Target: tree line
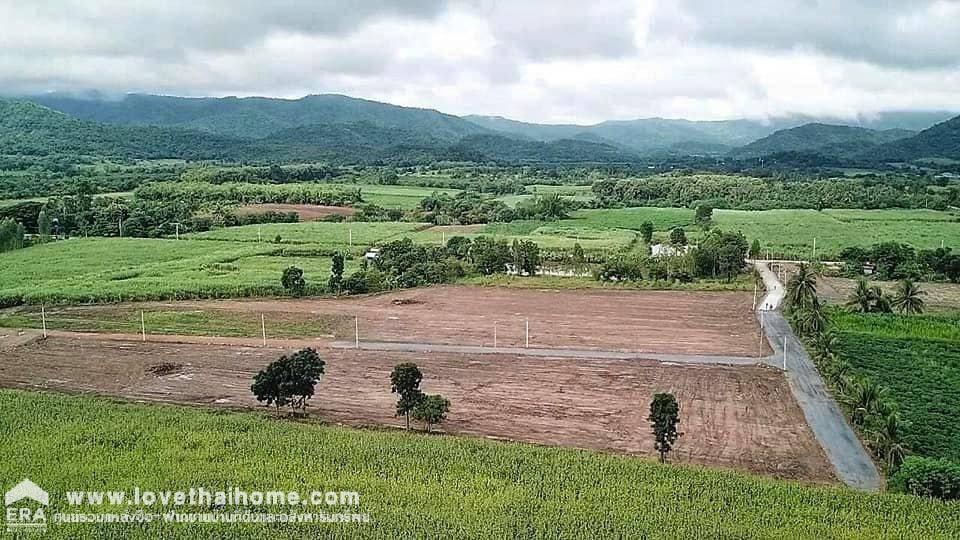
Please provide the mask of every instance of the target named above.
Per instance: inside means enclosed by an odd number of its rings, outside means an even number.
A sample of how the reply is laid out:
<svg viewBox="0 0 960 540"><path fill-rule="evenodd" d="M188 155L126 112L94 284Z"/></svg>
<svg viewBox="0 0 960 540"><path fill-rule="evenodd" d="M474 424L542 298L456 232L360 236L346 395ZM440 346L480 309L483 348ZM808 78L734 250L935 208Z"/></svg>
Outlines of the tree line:
<svg viewBox="0 0 960 540"><path fill-rule="evenodd" d="M704 204L717 208L748 210L849 208L855 209L922 208L941 210L960 204L960 188L927 184L909 183L897 180L836 179L801 181L792 181L736 176L695 174L697 175L665 175L621 180L607 179L593 183L593 191L599 207L636 206L677 207L693 207Z"/></svg>

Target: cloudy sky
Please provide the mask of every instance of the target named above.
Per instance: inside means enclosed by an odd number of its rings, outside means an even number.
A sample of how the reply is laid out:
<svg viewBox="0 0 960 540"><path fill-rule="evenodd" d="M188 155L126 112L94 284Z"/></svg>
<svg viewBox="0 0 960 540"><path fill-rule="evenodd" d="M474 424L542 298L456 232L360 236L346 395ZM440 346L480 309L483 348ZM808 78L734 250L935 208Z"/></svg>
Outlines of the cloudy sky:
<svg viewBox="0 0 960 540"><path fill-rule="evenodd" d="M774 116L797 113L846 117L886 110L937 109L960 110L960 0L589 0L47 0L0 0L0 93L11 94L92 89L197 96L255 95L290 97L333 92L411 106L429 107L456 114L490 114L537 122L588 122L656 116L701 119Z"/></svg>

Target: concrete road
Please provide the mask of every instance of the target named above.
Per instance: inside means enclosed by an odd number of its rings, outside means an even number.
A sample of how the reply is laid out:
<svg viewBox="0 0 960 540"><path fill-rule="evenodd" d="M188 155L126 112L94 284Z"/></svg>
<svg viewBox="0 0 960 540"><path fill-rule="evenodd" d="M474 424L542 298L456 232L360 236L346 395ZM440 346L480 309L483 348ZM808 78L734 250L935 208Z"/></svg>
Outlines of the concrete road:
<svg viewBox="0 0 960 540"><path fill-rule="evenodd" d="M823 448L841 480L849 486L866 491L878 491L883 487L883 481L875 465L838 406L829 393L813 362L779 310L784 297L784 288L775 275L763 262L755 264L763 277L768 293L758 308L758 318L781 366L785 366L789 386L816 438Z"/></svg>

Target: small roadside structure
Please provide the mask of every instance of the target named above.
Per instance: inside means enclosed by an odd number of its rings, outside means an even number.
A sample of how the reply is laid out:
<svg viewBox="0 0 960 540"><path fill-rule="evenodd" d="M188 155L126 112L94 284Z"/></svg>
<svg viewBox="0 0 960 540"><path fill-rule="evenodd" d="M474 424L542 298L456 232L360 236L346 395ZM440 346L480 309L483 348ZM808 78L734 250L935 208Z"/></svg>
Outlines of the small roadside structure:
<svg viewBox="0 0 960 540"><path fill-rule="evenodd" d="M372 261L378 258L380 253L380 248L369 248L364 255L365 260Z"/></svg>
<svg viewBox="0 0 960 540"><path fill-rule="evenodd" d="M682 255L687 253L693 248L690 245L678 246L660 243L661 244L655 244L651 246L651 256L657 258L662 257Z"/></svg>

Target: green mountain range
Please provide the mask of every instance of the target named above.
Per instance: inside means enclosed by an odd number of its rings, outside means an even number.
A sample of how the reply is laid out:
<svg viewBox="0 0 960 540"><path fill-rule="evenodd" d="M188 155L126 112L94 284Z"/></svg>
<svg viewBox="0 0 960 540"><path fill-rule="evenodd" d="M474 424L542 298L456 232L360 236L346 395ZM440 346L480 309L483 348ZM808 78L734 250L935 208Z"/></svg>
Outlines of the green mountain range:
<svg viewBox="0 0 960 540"><path fill-rule="evenodd" d="M771 156L773 162L840 165L937 158L955 158L960 154L957 118L928 127L949 117L943 112L894 112L856 120L856 126L810 122L808 117L788 117L765 122L750 120L709 121L704 122L655 118L626 121L610 121L588 126L523 123L498 117L458 117L433 110L403 107L340 95L316 95L294 100L267 98L188 98L134 94L112 99L99 95L77 96L51 94L18 100L0 100L0 153L37 155L66 154L140 159L155 158L216 159L239 161L330 161L336 163L418 163L449 160L515 164L636 163L686 156L708 156L735 162Z"/></svg>

